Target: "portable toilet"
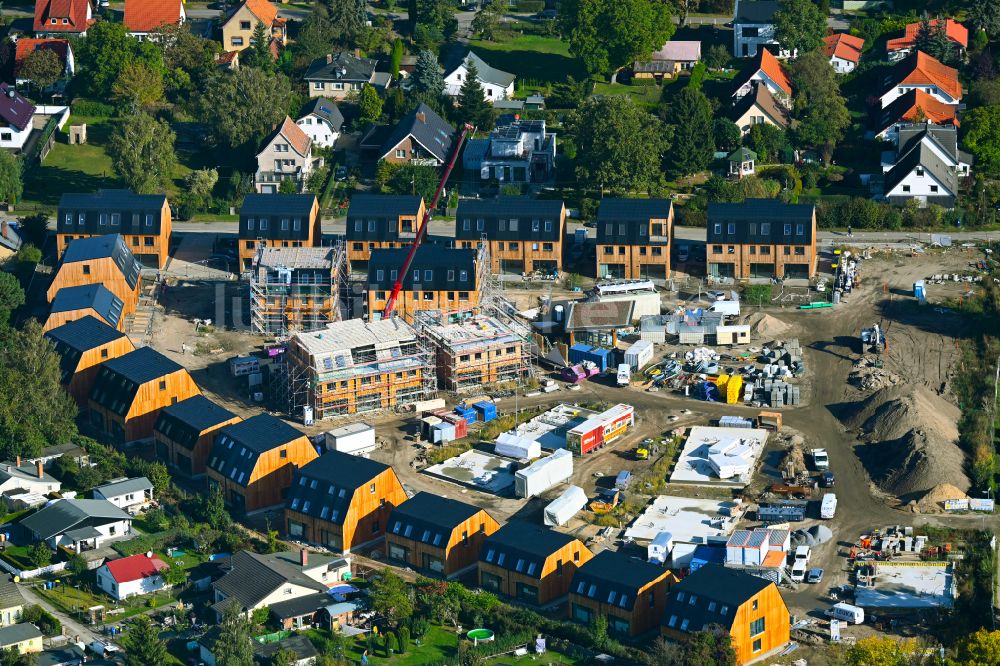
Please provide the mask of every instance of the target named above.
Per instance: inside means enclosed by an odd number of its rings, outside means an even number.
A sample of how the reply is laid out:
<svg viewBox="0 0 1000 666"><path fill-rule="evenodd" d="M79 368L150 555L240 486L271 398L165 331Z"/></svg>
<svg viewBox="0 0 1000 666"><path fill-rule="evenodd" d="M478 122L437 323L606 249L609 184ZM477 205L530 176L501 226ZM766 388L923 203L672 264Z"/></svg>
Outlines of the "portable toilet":
<svg viewBox="0 0 1000 666"><path fill-rule="evenodd" d="M918 300L920 304L925 304L926 302L925 284L924 280L918 280L913 283L913 293L914 297Z"/></svg>

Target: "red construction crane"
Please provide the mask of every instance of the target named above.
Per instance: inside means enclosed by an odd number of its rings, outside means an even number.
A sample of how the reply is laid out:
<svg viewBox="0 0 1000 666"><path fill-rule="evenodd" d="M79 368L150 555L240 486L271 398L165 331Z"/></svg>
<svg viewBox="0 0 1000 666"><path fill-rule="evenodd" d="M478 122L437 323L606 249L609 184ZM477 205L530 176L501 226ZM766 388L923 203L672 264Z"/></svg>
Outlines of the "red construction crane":
<svg viewBox="0 0 1000 666"><path fill-rule="evenodd" d="M467 123L463 129L455 146L453 152L435 192L433 199L427 207L416 234L415 239L408 252L403 265L400 270L382 314L383 319L388 318L394 314L396 301L402 288L403 282L413 262L416 251L420 245L426 233L426 228L430 219L431 211L436 207L444 187L455 165L458 156L467 134L475 129Z"/></svg>

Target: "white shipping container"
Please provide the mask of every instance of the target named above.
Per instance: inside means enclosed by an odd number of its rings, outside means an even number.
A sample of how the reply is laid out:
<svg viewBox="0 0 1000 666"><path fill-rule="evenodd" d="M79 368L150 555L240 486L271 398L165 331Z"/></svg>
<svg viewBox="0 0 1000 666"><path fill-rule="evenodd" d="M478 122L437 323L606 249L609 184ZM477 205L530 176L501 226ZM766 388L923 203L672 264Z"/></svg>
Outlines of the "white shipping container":
<svg viewBox="0 0 1000 666"><path fill-rule="evenodd" d="M542 493L554 486L570 478L573 472L573 454L567 449L559 449L551 455L536 462L524 469L517 471L515 475L515 495L520 498L529 498Z"/></svg>
<svg viewBox="0 0 1000 666"><path fill-rule="evenodd" d="M544 509L544 524L551 527L564 525L579 511L585 507L587 502L587 496L583 489L575 485L569 487L566 491Z"/></svg>
<svg viewBox="0 0 1000 666"><path fill-rule="evenodd" d="M444 409L446 406L445 400L441 398L413 402L413 411L420 413L427 411L432 411L438 409Z"/></svg>
<svg viewBox="0 0 1000 666"><path fill-rule="evenodd" d="M647 558L650 563L664 564L669 556L673 548L672 534L669 532L659 532L656 536L650 543L647 548Z"/></svg>
<svg viewBox="0 0 1000 666"><path fill-rule="evenodd" d="M740 302L733 300L720 300L712 303L710 310L714 312L732 316L740 316Z"/></svg>
<svg viewBox="0 0 1000 666"><path fill-rule="evenodd" d="M629 365L633 371L637 371L641 369L652 360L654 353L654 343L647 340L639 340L631 345L624 353L624 357L625 363Z"/></svg>
<svg viewBox="0 0 1000 666"><path fill-rule="evenodd" d="M496 455L518 459L535 459L541 456L541 444L536 440L526 437L519 436L512 433L503 433L496 438L495 451Z"/></svg>
<svg viewBox="0 0 1000 666"><path fill-rule="evenodd" d="M697 544L686 542L679 542L674 544L671 554L671 565L675 568L685 568L690 566Z"/></svg>
<svg viewBox="0 0 1000 666"><path fill-rule="evenodd" d="M830 519L834 518L837 506L837 496L833 493L828 493L823 496L821 504L821 519Z"/></svg>
<svg viewBox="0 0 1000 666"><path fill-rule="evenodd" d="M371 425L362 422L358 422L329 430L325 434L326 449L355 455L370 452L376 448L375 431Z"/></svg>

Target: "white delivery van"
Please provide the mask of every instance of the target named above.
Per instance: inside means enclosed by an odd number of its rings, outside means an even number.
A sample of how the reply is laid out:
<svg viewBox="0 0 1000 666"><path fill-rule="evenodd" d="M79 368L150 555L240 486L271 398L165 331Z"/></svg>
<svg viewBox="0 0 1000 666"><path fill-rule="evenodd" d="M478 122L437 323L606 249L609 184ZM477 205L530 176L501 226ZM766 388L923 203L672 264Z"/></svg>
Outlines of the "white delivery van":
<svg viewBox="0 0 1000 666"><path fill-rule="evenodd" d="M802 546L797 546L794 552L794 559L796 562L801 561L807 565L811 557L811 550L809 546L805 545L800 545Z"/></svg>
<svg viewBox="0 0 1000 666"><path fill-rule="evenodd" d="M841 602L836 604L831 608L826 611L826 616L841 620L849 623L860 624L864 623L864 611L862 608L849 604Z"/></svg>
<svg viewBox="0 0 1000 666"><path fill-rule="evenodd" d="M806 560L797 558L793 564L791 572L791 580L794 582L800 583L804 581L806 574L808 564Z"/></svg>
<svg viewBox="0 0 1000 666"><path fill-rule="evenodd" d="M830 519L834 518L837 506L837 496L833 493L825 493L822 499L820 513L822 519Z"/></svg>
<svg viewBox="0 0 1000 666"><path fill-rule="evenodd" d="M617 377L617 386L629 386L631 379L631 369L630 365L626 363L618 364Z"/></svg>

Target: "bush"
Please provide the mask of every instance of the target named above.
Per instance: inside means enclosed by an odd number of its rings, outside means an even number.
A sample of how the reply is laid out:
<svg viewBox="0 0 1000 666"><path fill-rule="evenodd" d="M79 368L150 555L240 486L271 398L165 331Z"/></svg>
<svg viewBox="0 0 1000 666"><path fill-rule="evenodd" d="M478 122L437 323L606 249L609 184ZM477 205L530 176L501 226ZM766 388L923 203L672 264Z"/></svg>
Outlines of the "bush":
<svg viewBox="0 0 1000 666"><path fill-rule="evenodd" d="M71 106L71 113L87 116L104 117L112 117L115 113L115 109L112 105L92 100L76 100Z"/></svg>
<svg viewBox="0 0 1000 666"><path fill-rule="evenodd" d="M24 608L22 615L22 622L35 624L45 636L52 636L61 634L62 630L61 621L39 605L31 605Z"/></svg>
<svg viewBox="0 0 1000 666"><path fill-rule="evenodd" d="M18 251L16 257L18 262L29 264L36 264L42 259L42 252L36 247L30 243L22 246Z"/></svg>
<svg viewBox="0 0 1000 666"><path fill-rule="evenodd" d="M751 305L761 305L770 303L772 296L772 284L754 284L754 285L744 285L742 300Z"/></svg>
<svg viewBox="0 0 1000 666"><path fill-rule="evenodd" d="M409 633L415 638L420 638L425 635L429 628L429 623L426 617L422 616L415 616L410 620Z"/></svg>
<svg viewBox="0 0 1000 666"><path fill-rule="evenodd" d="M525 13L537 13L543 11L545 8L545 0L520 0L517 4L517 11Z"/></svg>

